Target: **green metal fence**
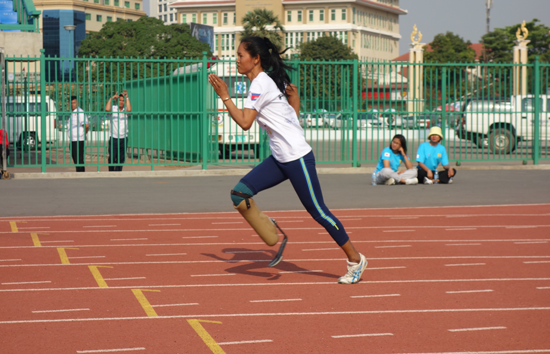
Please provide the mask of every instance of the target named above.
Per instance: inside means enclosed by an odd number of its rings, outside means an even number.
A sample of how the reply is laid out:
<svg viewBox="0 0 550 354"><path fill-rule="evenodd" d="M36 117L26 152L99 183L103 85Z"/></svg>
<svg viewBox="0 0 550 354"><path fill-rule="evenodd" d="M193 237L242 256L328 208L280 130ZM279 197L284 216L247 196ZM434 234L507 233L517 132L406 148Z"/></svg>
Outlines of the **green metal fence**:
<svg viewBox="0 0 550 354"><path fill-rule="evenodd" d="M207 75L212 72L223 78L230 88L230 95L239 108L243 107L250 83L246 77L238 74L233 59L152 59L130 58L47 58L43 56L35 58L7 58L4 78L7 89L7 124L3 126L14 149L9 159L9 167L40 167L44 173L49 167L76 166L71 157L70 97L74 96L87 117L90 129L85 138L85 163L80 165L97 170L104 166L118 165L109 162L109 142L118 116L105 111L106 102L116 93L127 92L133 109L128 117L126 159L123 166L200 165L205 170L209 164L258 164L269 155L268 139L257 124L245 132L232 121L220 100L208 84ZM511 64L456 63L436 64L386 63L350 61L326 62L290 60L292 81L299 87L301 100L300 121L306 138L313 148L318 164L339 163L353 166L376 161L395 133L407 137L409 156L414 156L419 145L425 141L430 127L437 125L442 128L450 161L532 160L535 164L549 157L550 94L550 65L536 62L525 65Z"/></svg>

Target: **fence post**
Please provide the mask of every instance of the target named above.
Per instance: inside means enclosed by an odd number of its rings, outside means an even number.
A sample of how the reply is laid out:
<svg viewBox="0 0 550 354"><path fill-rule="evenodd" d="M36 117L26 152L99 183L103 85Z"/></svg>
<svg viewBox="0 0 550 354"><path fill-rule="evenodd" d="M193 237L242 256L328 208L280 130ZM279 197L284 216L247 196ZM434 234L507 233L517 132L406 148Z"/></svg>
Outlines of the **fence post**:
<svg viewBox="0 0 550 354"><path fill-rule="evenodd" d="M41 134L40 138L41 144L41 172L44 173L46 172L46 152L47 136L46 131L49 127L55 129L55 128L47 126L46 118L47 114L46 110L45 75L45 49L40 49L40 95L41 129ZM53 132L49 135L53 137L55 132Z"/></svg>
<svg viewBox="0 0 550 354"><path fill-rule="evenodd" d="M206 51L203 51L201 71L199 78L201 82L199 86L202 88L201 111L201 128L202 132L201 151L202 169L205 170L207 169L207 164L209 156L208 141L209 137L208 126L208 114L207 110L208 106L207 104L208 90L208 73Z"/></svg>
<svg viewBox="0 0 550 354"><path fill-rule="evenodd" d="M1 102L1 126L3 130L2 141L0 141L0 145L2 146L2 150L0 152L2 159L2 166L0 166L0 170L5 171L7 170L7 164L6 149L8 148L7 144L4 144L3 138L7 139L8 132L7 127L7 118L6 114L7 106L6 85L5 87L7 71L6 73L5 57L4 48L0 48L0 74L1 90L0 94Z"/></svg>
<svg viewBox="0 0 550 354"><path fill-rule="evenodd" d="M540 75L539 71L540 69L539 56L535 56L534 69L534 115L535 117L534 122L533 145L533 164L537 166L539 162L540 146L540 142L539 138L540 132L539 128L540 124L540 99L541 95L540 88Z"/></svg>
<svg viewBox="0 0 550 354"><path fill-rule="evenodd" d="M359 77L358 68L358 60L354 58L353 63L353 70L352 79L353 83L352 94L352 118L353 116L352 125L352 129L353 133L352 138L352 167L359 167L358 159L357 154L357 137L358 131L357 127L358 111L358 75ZM343 149L343 146L340 147Z"/></svg>
<svg viewBox="0 0 550 354"><path fill-rule="evenodd" d="M441 104L442 109L441 110L442 114L441 121L441 128L444 139L442 139L441 143L443 146L447 145L446 142L446 122L448 114L447 113L447 106L446 108L447 102L446 98L447 94L447 67L444 66L442 69L442 88L441 93L442 97Z"/></svg>

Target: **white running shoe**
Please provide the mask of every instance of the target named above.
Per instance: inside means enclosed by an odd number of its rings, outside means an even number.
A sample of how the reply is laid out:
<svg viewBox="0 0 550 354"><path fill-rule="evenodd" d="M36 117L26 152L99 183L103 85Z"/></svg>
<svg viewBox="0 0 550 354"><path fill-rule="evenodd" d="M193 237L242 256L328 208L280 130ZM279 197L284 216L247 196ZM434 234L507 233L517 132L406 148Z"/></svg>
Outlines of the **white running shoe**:
<svg viewBox="0 0 550 354"><path fill-rule="evenodd" d="M358 283L360 279L367 266L368 262L364 255L360 254L361 261L358 263L350 263L348 260L347 270L347 274L339 278L338 283L343 284L353 284Z"/></svg>
<svg viewBox="0 0 550 354"><path fill-rule="evenodd" d="M418 184L418 179L416 178L412 178L405 180L405 184L408 185L414 185Z"/></svg>
<svg viewBox="0 0 550 354"><path fill-rule="evenodd" d="M434 182L426 177L424 179L424 184L432 185L433 183Z"/></svg>
<svg viewBox="0 0 550 354"><path fill-rule="evenodd" d="M396 183L394 178L389 178L385 183L385 185L395 185L395 183Z"/></svg>
<svg viewBox="0 0 550 354"><path fill-rule="evenodd" d="M452 184L453 182L453 178L451 177L448 182L448 184Z"/></svg>

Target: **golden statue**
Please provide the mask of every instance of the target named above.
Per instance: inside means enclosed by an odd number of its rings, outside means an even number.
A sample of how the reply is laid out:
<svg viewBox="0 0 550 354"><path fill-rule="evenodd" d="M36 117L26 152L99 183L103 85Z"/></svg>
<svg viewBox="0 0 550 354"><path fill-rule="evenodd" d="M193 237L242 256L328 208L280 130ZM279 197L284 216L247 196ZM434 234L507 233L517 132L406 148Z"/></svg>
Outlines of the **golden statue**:
<svg viewBox="0 0 550 354"><path fill-rule="evenodd" d="M524 40L527 38L529 32L528 31L526 27L525 21L523 21L521 25L518 29L516 33L516 36L519 41ZM523 32L523 36L522 34Z"/></svg>
<svg viewBox="0 0 550 354"><path fill-rule="evenodd" d="M410 37L411 39L412 44L417 44L421 42L422 36L421 32L418 31L416 24L415 24L413 28L413 32L412 32ZM415 37L418 32L418 38L416 41L414 37Z"/></svg>

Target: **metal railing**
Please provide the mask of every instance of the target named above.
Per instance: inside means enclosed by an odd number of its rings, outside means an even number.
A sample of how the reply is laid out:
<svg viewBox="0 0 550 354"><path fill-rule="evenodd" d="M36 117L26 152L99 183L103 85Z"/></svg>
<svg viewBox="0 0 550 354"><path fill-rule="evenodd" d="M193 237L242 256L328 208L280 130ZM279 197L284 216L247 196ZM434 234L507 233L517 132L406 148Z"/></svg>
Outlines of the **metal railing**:
<svg viewBox="0 0 550 354"><path fill-rule="evenodd" d="M8 162L13 167L40 167L44 173L48 167L83 166L98 170L103 166L162 166L201 165L204 170L209 165L258 164L269 155L268 139L256 124L246 133L232 121L222 103L208 84L207 75L212 72L223 78L237 107L242 108L250 85L247 78L237 73L235 62L228 59L211 60L204 56L199 59L73 58L42 57L34 58L7 58L5 80L7 91L7 133L15 149ZM300 61L296 59L289 62L295 69L289 74L300 90L301 106L299 120L319 164L338 163L355 166L378 161L381 152L395 134L404 134L408 143L408 156L415 157L418 146L425 141L430 127L441 126L450 161L531 161L549 160L550 120L550 65L536 61L528 65L467 63L425 64L361 62L355 60L332 62ZM128 117L126 155L125 163L109 162L111 130L123 126L118 116L104 110L108 99L126 89L133 109ZM74 96L88 118L90 130L85 136L85 163L75 165L71 157L70 98ZM516 67L526 67L524 94L518 94L513 78ZM16 79L10 80L10 73L26 72Z"/></svg>
<svg viewBox="0 0 550 354"><path fill-rule="evenodd" d="M41 12L36 9L32 0L13 0L13 9L17 14L18 24L0 24L0 30L18 30L24 32L39 32L39 20Z"/></svg>

